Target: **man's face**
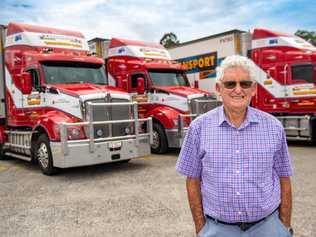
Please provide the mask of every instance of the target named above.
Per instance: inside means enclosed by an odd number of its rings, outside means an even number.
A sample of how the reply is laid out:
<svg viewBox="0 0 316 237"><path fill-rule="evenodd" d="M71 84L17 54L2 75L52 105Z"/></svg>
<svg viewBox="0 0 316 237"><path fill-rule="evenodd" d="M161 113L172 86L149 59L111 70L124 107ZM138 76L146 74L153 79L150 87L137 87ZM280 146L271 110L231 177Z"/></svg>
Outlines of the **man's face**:
<svg viewBox="0 0 316 237"><path fill-rule="evenodd" d="M256 86L254 81L251 81L248 71L240 67L236 66L236 67L227 68L224 73L224 76L222 80L216 83L216 90L222 98L224 107L229 112L241 112L245 111L247 107L250 103L251 99L255 94L256 90Z"/></svg>

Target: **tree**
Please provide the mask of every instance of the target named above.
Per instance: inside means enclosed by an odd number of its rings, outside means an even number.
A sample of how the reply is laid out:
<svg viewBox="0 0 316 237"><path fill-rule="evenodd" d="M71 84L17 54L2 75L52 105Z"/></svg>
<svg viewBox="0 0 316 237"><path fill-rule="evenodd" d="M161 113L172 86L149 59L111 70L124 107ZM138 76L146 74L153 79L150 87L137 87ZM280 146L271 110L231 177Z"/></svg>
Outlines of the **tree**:
<svg viewBox="0 0 316 237"><path fill-rule="evenodd" d="M178 39L177 40L177 36L172 32L168 32L170 33L165 33L161 39L160 40L160 44L164 46L165 48L169 48L177 45L180 43Z"/></svg>
<svg viewBox="0 0 316 237"><path fill-rule="evenodd" d="M314 31L298 30L295 33L295 35L300 37L304 39L309 42L315 46L316 46L316 33Z"/></svg>

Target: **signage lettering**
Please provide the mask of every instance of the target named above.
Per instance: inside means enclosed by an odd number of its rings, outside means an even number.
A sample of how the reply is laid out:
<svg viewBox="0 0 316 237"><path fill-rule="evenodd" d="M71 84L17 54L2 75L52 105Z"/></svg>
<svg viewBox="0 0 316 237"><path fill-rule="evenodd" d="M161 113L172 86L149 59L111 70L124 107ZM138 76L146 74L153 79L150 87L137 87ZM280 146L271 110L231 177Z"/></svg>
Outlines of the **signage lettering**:
<svg viewBox="0 0 316 237"><path fill-rule="evenodd" d="M217 64L217 52L213 52L211 53L210 53L199 55L194 56L180 59L176 60L178 61L187 68L187 73L193 73L208 70L213 70L216 68Z"/></svg>

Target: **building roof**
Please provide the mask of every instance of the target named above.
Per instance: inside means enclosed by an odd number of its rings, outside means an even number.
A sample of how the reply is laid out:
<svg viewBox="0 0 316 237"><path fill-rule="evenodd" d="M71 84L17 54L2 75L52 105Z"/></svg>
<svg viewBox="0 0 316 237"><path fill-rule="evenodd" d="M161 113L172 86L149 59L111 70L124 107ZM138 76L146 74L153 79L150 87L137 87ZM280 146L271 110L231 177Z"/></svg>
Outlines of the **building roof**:
<svg viewBox="0 0 316 237"><path fill-rule="evenodd" d="M233 30L228 31L212 35L197 39L189 41L188 41L181 43L178 44L167 49L170 49L179 47L190 44L199 42L222 36L223 36L235 33L245 33L245 31L242 31L237 29L233 29Z"/></svg>
<svg viewBox="0 0 316 237"><path fill-rule="evenodd" d="M89 40L88 39L88 43L100 41L108 41L108 39L97 37L94 38Z"/></svg>

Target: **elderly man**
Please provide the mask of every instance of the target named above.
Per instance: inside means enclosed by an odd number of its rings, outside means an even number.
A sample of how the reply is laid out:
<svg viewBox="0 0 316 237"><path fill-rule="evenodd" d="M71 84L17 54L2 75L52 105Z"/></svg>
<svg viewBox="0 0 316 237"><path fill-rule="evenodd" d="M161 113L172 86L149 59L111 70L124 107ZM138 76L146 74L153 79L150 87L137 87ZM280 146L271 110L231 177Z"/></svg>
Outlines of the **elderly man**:
<svg viewBox="0 0 316 237"><path fill-rule="evenodd" d="M216 90L222 99L223 105L199 117L192 122L189 128L180 153L176 168L179 173L187 177L186 184L189 202L198 237L232 237L236 236L247 237L284 237L293 235L291 224L291 211L292 203L290 178L292 171L284 130L280 122L272 116L249 106L251 99L255 94L256 90L255 73L255 66L253 62L245 57L235 55L227 57L217 69L217 77Z"/></svg>

